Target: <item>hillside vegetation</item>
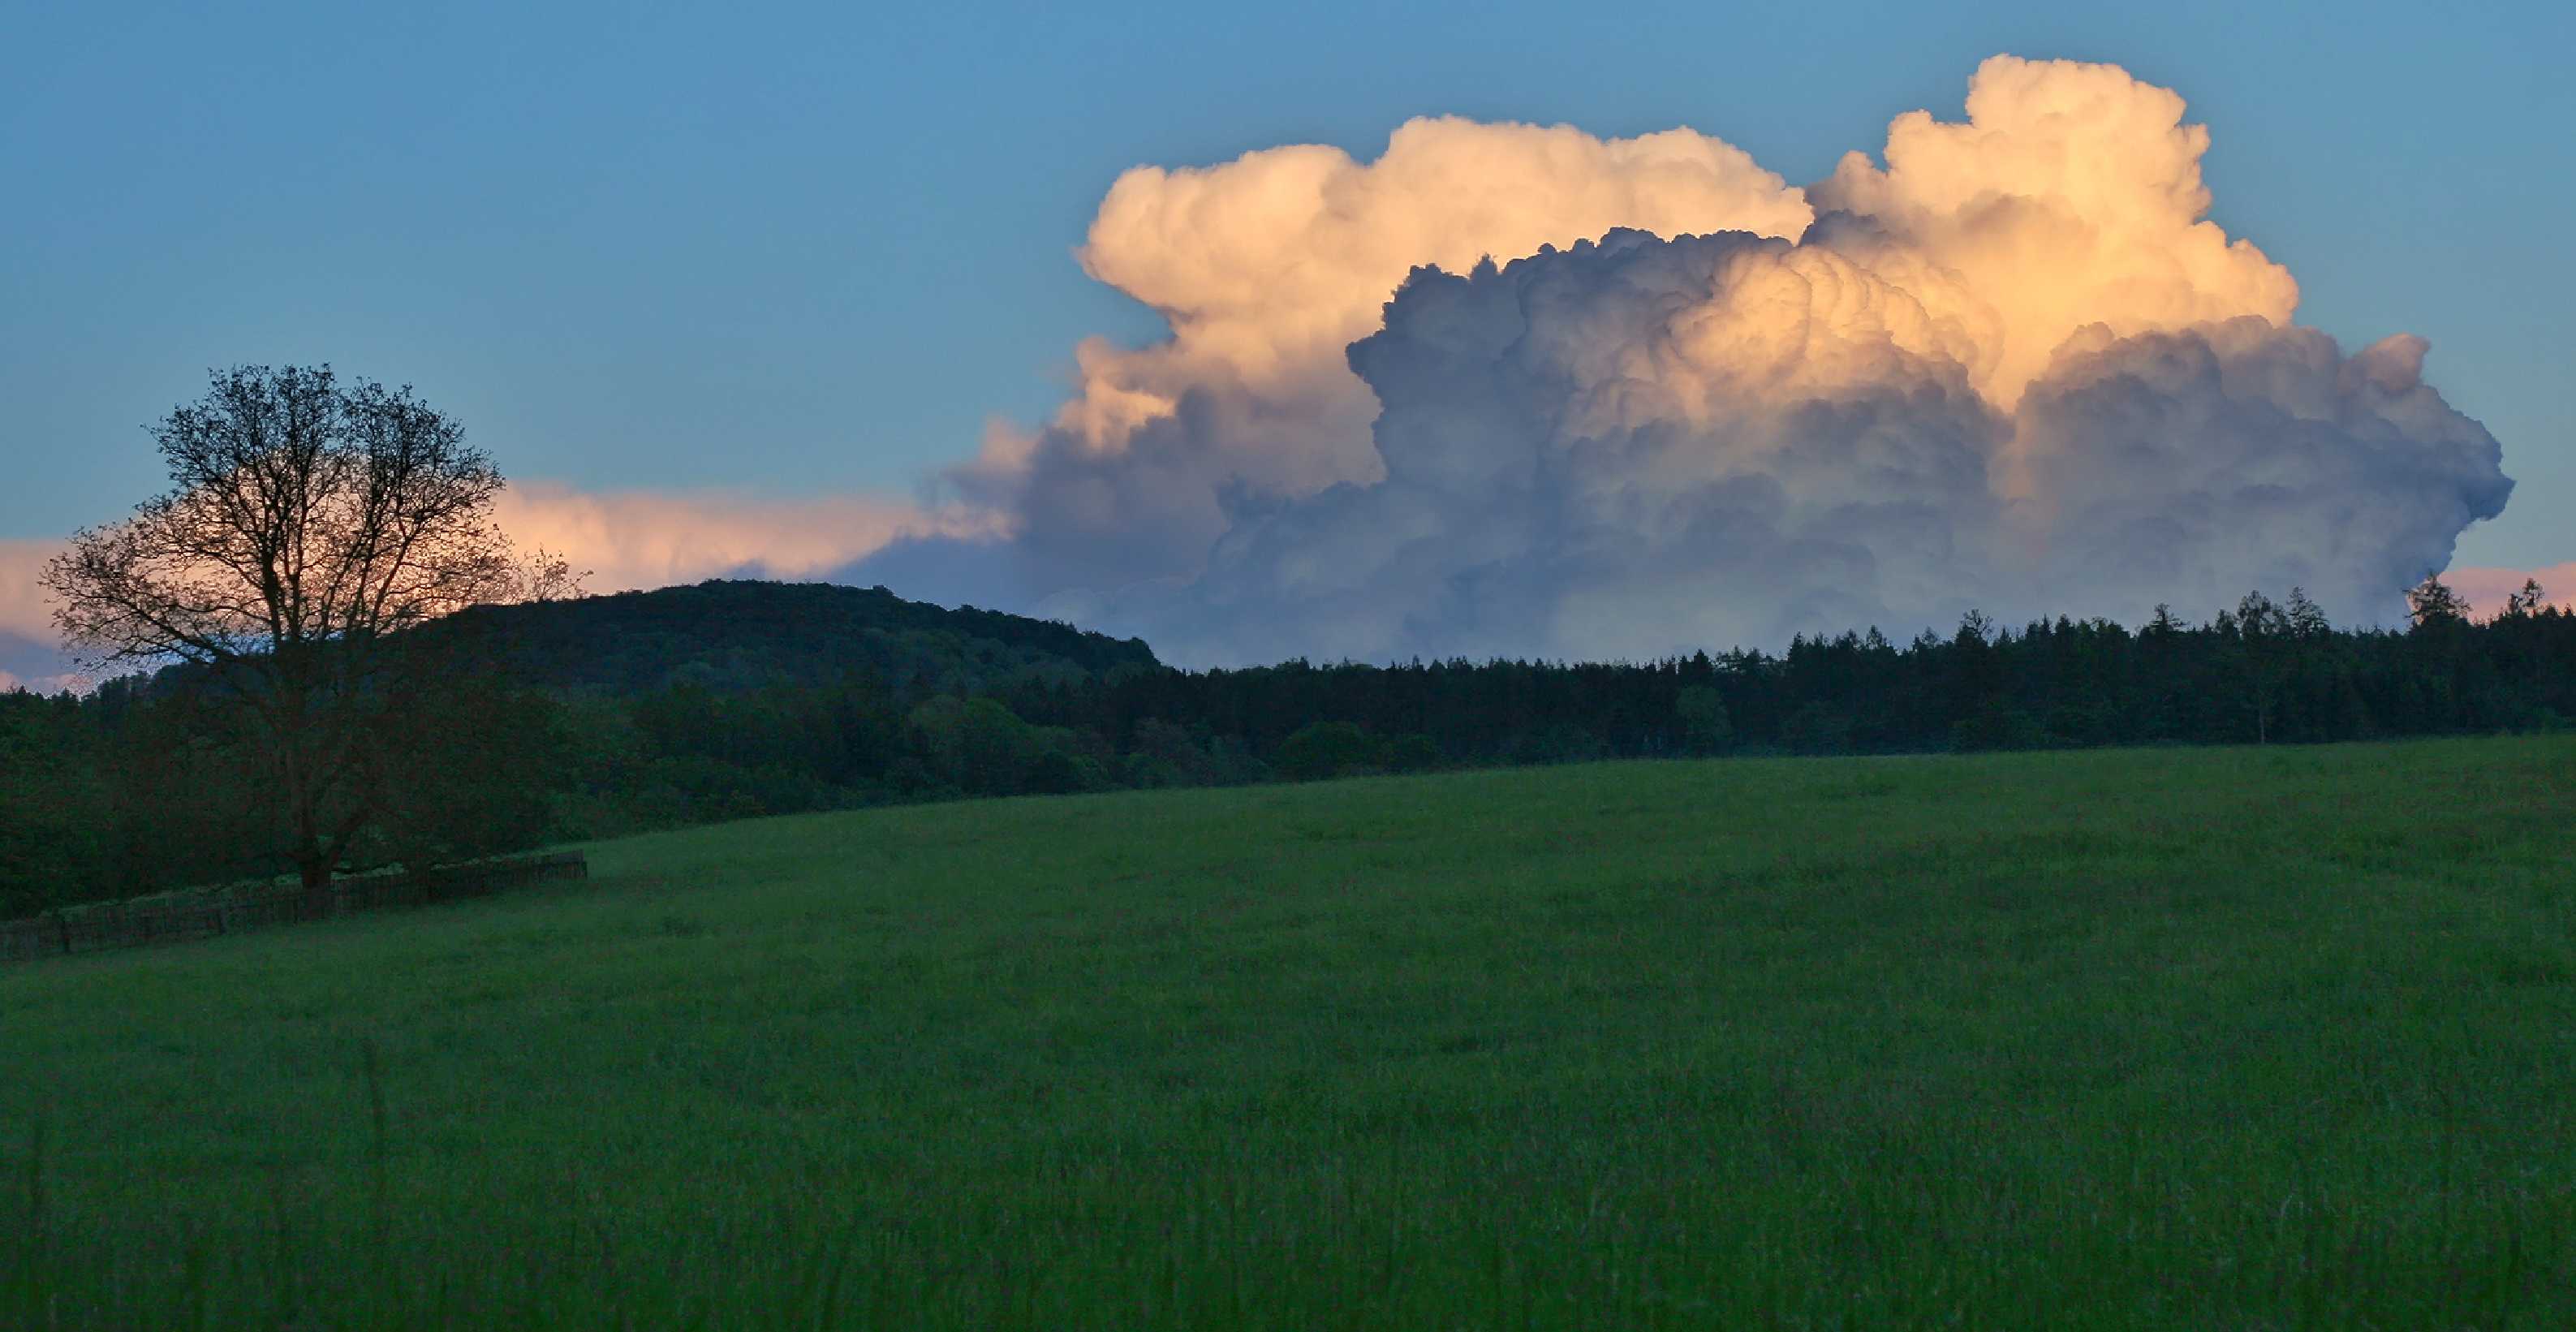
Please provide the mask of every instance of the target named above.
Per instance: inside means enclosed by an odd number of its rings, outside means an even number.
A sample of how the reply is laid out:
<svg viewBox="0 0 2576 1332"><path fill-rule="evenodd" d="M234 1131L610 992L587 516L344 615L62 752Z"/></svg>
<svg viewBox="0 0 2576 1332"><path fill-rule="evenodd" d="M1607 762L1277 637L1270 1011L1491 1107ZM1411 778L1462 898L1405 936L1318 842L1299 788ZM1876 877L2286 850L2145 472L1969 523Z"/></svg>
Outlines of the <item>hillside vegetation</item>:
<svg viewBox="0 0 2576 1332"><path fill-rule="evenodd" d="M788 684L832 684L858 673L934 692L967 693L1029 681L1063 681L1107 674L1119 667L1154 668L1160 664L1145 643L972 606L954 609L902 599L882 587L864 589L828 584L717 580L693 586L472 609L441 629L497 638L523 680L581 691L633 694L684 682L721 689L752 689Z"/></svg>
<svg viewBox="0 0 2576 1332"><path fill-rule="evenodd" d="M921 1327L926 1328L2567 1327L2576 1310L2576 743L2566 736L2369 746L1611 764L1259 787L941 804L735 823L592 845L595 882L476 904L0 971L0 1323L25 1326Z"/></svg>
<svg viewBox="0 0 2576 1332"><path fill-rule="evenodd" d="M342 796L356 827L338 869L444 863L536 845L753 816L957 798L1191 786L1646 757L1924 753L2246 742L2315 743L2417 736L2563 732L2576 725L2576 620L2530 588L2502 613L2478 621L2437 581L2418 589L2409 630L2335 629L2300 595L2278 605L2258 593L2200 625L2160 612L2137 630L2102 619L1998 626L1970 613L1955 632L1894 644L1875 632L1795 640L1780 655L1741 650L1628 663L1486 662L1308 663L1197 671L1164 667L1144 644L998 612L925 606L877 589L741 581L468 610L405 636L406 651L434 654L418 689L375 694L362 767ZM177 670L154 681L116 681L89 698L0 695L0 917L278 872L288 867L265 733L219 682Z"/></svg>

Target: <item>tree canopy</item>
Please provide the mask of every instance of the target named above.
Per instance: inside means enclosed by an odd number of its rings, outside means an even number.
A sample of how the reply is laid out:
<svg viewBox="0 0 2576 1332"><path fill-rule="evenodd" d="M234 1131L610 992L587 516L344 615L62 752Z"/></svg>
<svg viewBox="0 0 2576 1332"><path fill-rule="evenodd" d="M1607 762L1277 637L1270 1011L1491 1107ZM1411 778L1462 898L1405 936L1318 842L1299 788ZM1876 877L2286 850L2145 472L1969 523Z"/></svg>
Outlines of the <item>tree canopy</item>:
<svg viewBox="0 0 2576 1332"><path fill-rule="evenodd" d="M207 695L232 705L230 722L256 738L279 837L308 886L324 881L382 803L383 740L427 665L399 645L409 631L478 603L551 595L573 581L560 560L521 561L491 515L504 478L488 456L465 443L462 427L403 388L342 379L328 366L218 370L203 400L175 408L152 432L172 484L121 521L80 531L41 575L66 641L94 666L193 666Z"/></svg>

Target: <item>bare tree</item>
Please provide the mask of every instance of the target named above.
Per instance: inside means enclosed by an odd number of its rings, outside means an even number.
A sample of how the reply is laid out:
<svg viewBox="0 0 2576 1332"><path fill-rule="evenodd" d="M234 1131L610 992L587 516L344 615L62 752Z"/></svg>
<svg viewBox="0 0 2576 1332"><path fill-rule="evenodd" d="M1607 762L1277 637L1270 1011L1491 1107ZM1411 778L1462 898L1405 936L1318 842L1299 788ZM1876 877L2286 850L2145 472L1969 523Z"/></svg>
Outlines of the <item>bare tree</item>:
<svg viewBox="0 0 2576 1332"><path fill-rule="evenodd" d="M153 430L173 488L139 505L130 519L81 531L43 573L64 638L94 666L193 664L206 685L245 711L278 817L282 854L317 895L377 805L371 727L404 694L402 637L430 621L477 603L546 597L570 590L574 581L560 560L520 561L490 515L505 480L486 455L465 444L461 427L404 389L339 380L328 366L219 370L204 400L175 410Z"/></svg>

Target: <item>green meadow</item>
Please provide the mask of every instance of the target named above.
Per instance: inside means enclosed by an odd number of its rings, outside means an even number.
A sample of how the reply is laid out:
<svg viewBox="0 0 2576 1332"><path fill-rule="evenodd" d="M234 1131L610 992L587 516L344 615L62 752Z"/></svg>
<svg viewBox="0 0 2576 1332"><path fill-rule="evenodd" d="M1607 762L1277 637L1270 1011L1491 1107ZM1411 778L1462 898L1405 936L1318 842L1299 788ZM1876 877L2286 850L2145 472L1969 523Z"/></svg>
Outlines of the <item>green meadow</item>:
<svg viewBox="0 0 2576 1332"><path fill-rule="evenodd" d="M2576 1324L2576 736L2366 746L1608 764L1309 784L962 803L744 822L590 845L593 880L472 903L0 971L0 1324L29 1327L1164 1328L2561 1328Z"/></svg>

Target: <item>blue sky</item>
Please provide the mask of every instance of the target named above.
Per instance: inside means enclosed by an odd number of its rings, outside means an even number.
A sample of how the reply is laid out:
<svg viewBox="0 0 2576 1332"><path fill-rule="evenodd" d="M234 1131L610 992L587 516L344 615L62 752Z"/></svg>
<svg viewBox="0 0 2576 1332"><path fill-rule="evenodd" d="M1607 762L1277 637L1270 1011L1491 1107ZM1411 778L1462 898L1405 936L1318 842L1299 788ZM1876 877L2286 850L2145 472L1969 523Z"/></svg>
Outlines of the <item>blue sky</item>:
<svg viewBox="0 0 2576 1332"><path fill-rule="evenodd" d="M2183 93L2216 138L2207 169L2219 220L2299 276L2303 318L2356 347L2399 329L2433 340L2429 378L2500 437L2520 488L2505 515L2462 538L2461 563L2539 566L2576 557L2576 265L2567 258L2576 23L2562 6L2075 6L1287 7L404 5L12 5L0 14L0 440L0 538L45 538L116 515L159 482L141 425L197 393L213 364L318 360L421 387L517 475L589 488L730 486L784 497L840 489L901 490L972 451L988 416L1035 420L1061 397L1079 337L1150 338L1155 318L1082 274L1070 254L1106 186L1128 165L1207 163L1282 142L1325 141L1373 157L1394 125L1423 112L1576 124L1604 136L1686 124L1736 143L1795 183L1822 176L1846 149L1876 150L1891 115L1920 106L1955 118L1970 70L1995 51L2113 61Z"/></svg>

